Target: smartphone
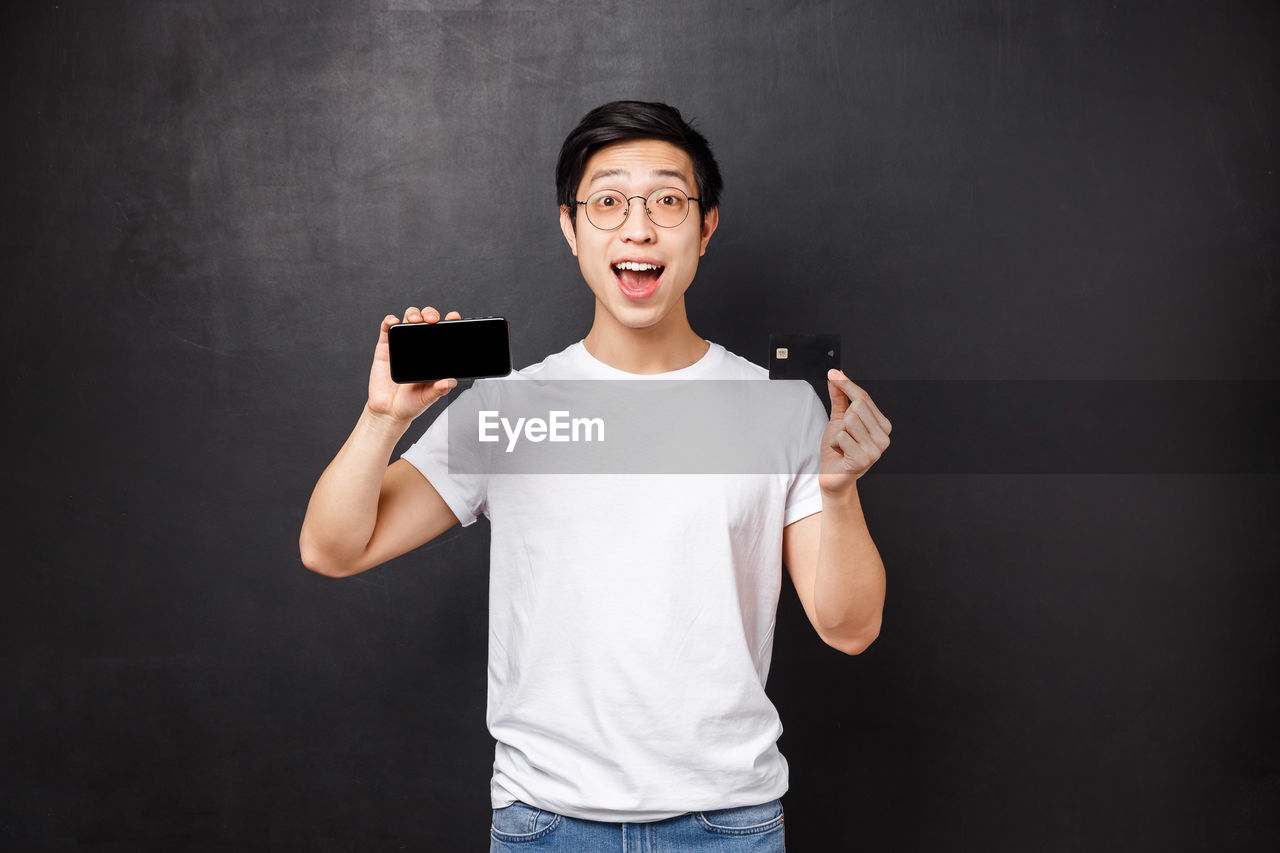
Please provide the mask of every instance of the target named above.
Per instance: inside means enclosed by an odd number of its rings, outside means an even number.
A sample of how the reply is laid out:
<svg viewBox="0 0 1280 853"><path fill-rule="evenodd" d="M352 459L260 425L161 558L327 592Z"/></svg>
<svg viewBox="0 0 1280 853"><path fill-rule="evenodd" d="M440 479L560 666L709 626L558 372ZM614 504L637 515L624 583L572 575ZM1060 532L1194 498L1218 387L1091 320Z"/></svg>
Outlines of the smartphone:
<svg viewBox="0 0 1280 853"><path fill-rule="evenodd" d="M829 412L830 406L826 375L829 369L841 369L841 337L837 334L774 334L770 336L769 369L769 379L800 379L809 382Z"/></svg>
<svg viewBox="0 0 1280 853"><path fill-rule="evenodd" d="M388 328L391 379L402 384L434 381L443 378L466 379L505 376L511 372L511 358L508 323L505 318L488 317L475 319L443 320L436 323L400 323Z"/></svg>

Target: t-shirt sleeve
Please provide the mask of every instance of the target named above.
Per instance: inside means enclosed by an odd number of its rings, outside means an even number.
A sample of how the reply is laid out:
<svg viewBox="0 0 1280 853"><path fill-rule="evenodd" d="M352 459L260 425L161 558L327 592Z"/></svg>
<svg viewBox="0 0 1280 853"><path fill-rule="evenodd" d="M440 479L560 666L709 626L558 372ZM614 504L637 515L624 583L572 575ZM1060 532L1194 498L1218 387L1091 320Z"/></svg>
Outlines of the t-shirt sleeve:
<svg viewBox="0 0 1280 853"><path fill-rule="evenodd" d="M466 390L429 426L423 434L402 456L428 480L465 528L486 512L488 487L488 461L476 442L455 435L455 441L448 440L451 420L460 425L474 422L465 414L478 408L480 398L484 396L481 383Z"/></svg>
<svg viewBox="0 0 1280 853"><path fill-rule="evenodd" d="M804 402L804 416L798 419L800 426L793 434L792 458L797 461L791 475L784 517L785 526L822 510L822 502L819 484L821 437L829 420L826 411L813 389L806 383L799 383L807 392Z"/></svg>

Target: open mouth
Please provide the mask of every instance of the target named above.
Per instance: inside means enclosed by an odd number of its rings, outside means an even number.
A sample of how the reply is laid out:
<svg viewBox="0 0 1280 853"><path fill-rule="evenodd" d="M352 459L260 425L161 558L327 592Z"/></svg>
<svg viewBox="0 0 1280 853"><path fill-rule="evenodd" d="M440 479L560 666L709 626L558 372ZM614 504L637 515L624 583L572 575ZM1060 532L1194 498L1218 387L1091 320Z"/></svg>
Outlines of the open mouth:
<svg viewBox="0 0 1280 853"><path fill-rule="evenodd" d="M612 269L622 292L631 299L642 299L652 295L657 289L665 267L648 262L622 261L612 265Z"/></svg>

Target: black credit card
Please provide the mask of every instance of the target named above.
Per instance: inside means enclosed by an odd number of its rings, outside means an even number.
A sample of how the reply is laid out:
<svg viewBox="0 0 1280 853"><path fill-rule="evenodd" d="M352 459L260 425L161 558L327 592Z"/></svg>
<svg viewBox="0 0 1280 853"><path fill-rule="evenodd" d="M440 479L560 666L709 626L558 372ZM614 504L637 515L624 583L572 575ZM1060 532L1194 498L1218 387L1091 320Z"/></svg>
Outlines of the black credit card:
<svg viewBox="0 0 1280 853"><path fill-rule="evenodd" d="M841 336L837 334L772 334L770 338L770 348L768 366L770 379L800 379L809 382L829 412L830 402L827 385L827 371L833 368L841 370Z"/></svg>
<svg viewBox="0 0 1280 853"><path fill-rule="evenodd" d="M391 379L398 383L427 382L445 378L466 379L505 376L511 372L511 357L508 324L505 318L478 318L474 319L444 320L434 323L400 323L388 328Z"/></svg>

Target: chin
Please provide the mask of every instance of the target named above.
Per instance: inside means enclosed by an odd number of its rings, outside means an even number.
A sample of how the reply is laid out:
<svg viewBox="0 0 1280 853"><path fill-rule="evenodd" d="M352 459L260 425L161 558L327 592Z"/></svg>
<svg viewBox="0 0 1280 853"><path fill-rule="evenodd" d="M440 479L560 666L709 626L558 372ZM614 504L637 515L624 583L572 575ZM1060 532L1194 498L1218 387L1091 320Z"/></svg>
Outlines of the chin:
<svg viewBox="0 0 1280 853"><path fill-rule="evenodd" d="M649 309L630 307L630 311L625 305L622 311L610 311L611 316L622 326L633 329L643 329L658 325L666 317L668 312Z"/></svg>
<svg viewBox="0 0 1280 853"><path fill-rule="evenodd" d="M604 309L617 324L626 328L638 330L652 327L660 324L670 313L672 306L664 303L658 304L644 304L603 300L599 300Z"/></svg>

